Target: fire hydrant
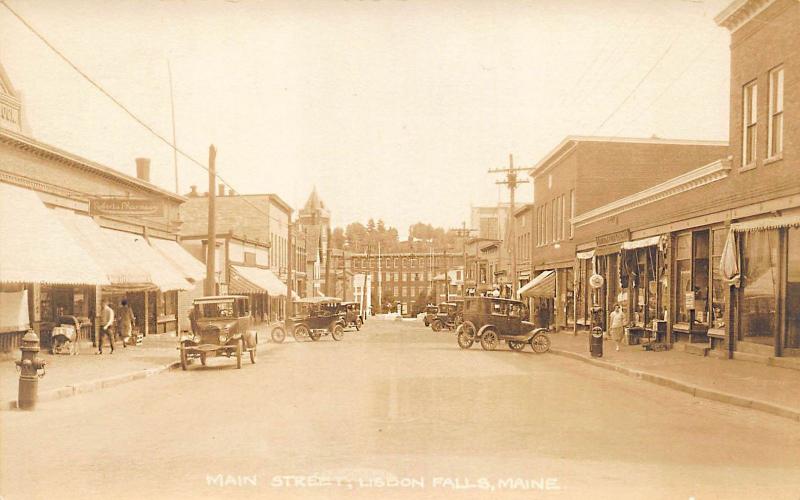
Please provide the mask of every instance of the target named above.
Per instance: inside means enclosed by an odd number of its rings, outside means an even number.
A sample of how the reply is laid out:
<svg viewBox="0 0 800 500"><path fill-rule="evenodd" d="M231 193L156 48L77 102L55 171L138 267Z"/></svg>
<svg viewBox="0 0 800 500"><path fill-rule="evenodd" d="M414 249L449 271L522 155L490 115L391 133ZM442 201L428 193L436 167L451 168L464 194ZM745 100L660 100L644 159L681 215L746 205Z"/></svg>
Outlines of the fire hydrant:
<svg viewBox="0 0 800 500"><path fill-rule="evenodd" d="M45 375L45 361L37 357L40 350L38 335L32 330L28 330L22 339L21 352L21 359L15 362L20 373L17 405L19 409L29 410L33 410L36 403L38 391L38 379Z"/></svg>

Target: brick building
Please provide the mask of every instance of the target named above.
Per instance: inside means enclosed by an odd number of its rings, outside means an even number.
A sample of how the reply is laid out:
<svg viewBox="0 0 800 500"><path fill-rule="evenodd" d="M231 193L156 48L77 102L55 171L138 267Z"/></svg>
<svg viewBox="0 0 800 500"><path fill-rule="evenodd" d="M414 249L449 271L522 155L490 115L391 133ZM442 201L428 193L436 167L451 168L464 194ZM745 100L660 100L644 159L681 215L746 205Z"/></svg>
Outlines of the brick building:
<svg viewBox="0 0 800 500"><path fill-rule="evenodd" d="M589 137L569 136L533 167L530 174L534 190L534 202L531 208L534 227L530 250L532 280L520 290L521 296L533 299L536 318L540 323L558 328L572 327L575 319L574 265L576 252L576 242L586 237L594 237L594 233L582 231L571 221L582 214L707 163L727 155L727 143L681 140Z"/></svg>

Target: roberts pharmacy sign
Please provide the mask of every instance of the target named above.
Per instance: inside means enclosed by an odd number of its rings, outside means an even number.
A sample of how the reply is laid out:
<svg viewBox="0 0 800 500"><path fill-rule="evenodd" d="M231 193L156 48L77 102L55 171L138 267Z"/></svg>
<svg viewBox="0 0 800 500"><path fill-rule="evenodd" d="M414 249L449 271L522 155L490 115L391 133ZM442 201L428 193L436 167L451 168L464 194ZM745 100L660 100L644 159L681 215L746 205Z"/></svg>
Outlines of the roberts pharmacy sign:
<svg viewBox="0 0 800 500"><path fill-rule="evenodd" d="M103 197L90 200L90 213L93 215L118 216L138 216L159 217L163 215L163 204L156 200L141 198L115 197Z"/></svg>

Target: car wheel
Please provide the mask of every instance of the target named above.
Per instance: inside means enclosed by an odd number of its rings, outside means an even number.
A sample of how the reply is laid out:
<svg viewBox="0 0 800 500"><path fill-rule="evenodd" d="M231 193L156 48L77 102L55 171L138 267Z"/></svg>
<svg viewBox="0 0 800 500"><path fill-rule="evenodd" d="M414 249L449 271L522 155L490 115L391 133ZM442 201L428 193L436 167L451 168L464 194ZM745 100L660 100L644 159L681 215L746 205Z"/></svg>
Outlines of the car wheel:
<svg viewBox="0 0 800 500"><path fill-rule="evenodd" d="M237 341L236 346L236 367L237 369L241 369L242 365L243 343L241 339Z"/></svg>
<svg viewBox="0 0 800 500"><path fill-rule="evenodd" d="M551 341L548 335L544 333L539 333L534 336L530 341L532 349L537 353L541 354L549 351L551 346Z"/></svg>
<svg viewBox="0 0 800 500"><path fill-rule="evenodd" d="M429 327L430 325L430 324L427 318L424 318L423 320L425 327Z"/></svg>
<svg viewBox="0 0 800 500"><path fill-rule="evenodd" d="M306 326L301 324L296 326L293 331L293 336L296 342L304 341L308 338L309 334L309 330Z"/></svg>
<svg viewBox="0 0 800 500"><path fill-rule="evenodd" d="M180 361L181 367L184 371L188 369L188 359L185 344L181 342L180 347Z"/></svg>
<svg viewBox="0 0 800 500"><path fill-rule="evenodd" d="M432 322L431 323L431 327L434 332L438 332L442 330L442 322L437 319Z"/></svg>
<svg viewBox="0 0 800 500"><path fill-rule="evenodd" d="M257 347L255 346L249 350L251 364L255 364L256 362L256 351Z"/></svg>
<svg viewBox="0 0 800 500"><path fill-rule="evenodd" d="M201 363L202 366L206 366L207 362L207 354L204 353L200 355L200 359Z"/></svg>
<svg viewBox="0 0 800 500"><path fill-rule="evenodd" d="M486 329L481 337L481 347L485 350L490 351L495 349L499 341L497 334L493 329Z"/></svg>
<svg viewBox="0 0 800 500"><path fill-rule="evenodd" d="M475 337L475 327L473 323L468 321L461 324L456 330L457 334L457 341L460 348L465 349L469 349L473 345Z"/></svg>
<svg viewBox="0 0 800 500"><path fill-rule="evenodd" d="M361 318L357 318L355 322L356 330L359 331L360 331L360 329L363 325L363 321Z"/></svg>
<svg viewBox="0 0 800 500"><path fill-rule="evenodd" d="M339 341L343 339L344 333L344 328L339 324L335 324L337 325L334 325L331 331L331 335L332 337L335 341Z"/></svg>
<svg viewBox="0 0 800 500"><path fill-rule="evenodd" d="M271 335L271 337L274 342L279 343L283 343L285 339L286 335L286 334L285 330L281 327L276 327L272 330Z"/></svg>
<svg viewBox="0 0 800 500"><path fill-rule="evenodd" d="M517 341L508 341L507 343L510 349L516 351L521 351L525 349L526 343L525 342Z"/></svg>

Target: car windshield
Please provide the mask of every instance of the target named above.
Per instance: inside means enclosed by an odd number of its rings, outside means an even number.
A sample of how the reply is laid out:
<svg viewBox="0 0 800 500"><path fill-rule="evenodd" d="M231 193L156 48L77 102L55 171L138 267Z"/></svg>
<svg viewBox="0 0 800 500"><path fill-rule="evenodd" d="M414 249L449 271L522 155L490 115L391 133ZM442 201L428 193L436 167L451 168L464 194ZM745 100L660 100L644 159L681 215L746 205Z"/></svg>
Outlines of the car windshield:
<svg viewBox="0 0 800 500"><path fill-rule="evenodd" d="M233 301L225 301L221 302L201 303L196 305L196 309L198 312L198 318L231 318L235 316L234 311L234 305Z"/></svg>

